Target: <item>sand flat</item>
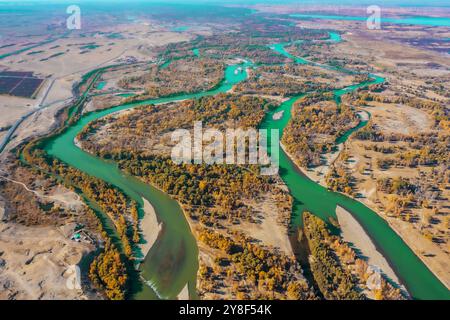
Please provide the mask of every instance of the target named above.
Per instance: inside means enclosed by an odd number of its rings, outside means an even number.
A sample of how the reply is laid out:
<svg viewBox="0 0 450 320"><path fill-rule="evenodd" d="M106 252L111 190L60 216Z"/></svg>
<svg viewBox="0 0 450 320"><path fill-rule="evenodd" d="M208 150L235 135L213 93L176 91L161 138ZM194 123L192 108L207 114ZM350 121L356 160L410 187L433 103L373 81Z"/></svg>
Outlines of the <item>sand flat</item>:
<svg viewBox="0 0 450 320"><path fill-rule="evenodd" d="M343 144L336 145L337 150L335 152L331 152L320 155L325 160L325 164L317 166L313 168L305 168L298 165L295 160L291 153L288 152L287 149L281 141L280 146L289 158L302 173L311 180L321 185L322 187L327 188L327 184L326 183L325 178L330 170L330 164L334 162L338 157L343 149Z"/></svg>
<svg viewBox="0 0 450 320"><path fill-rule="evenodd" d="M286 226L278 222L278 220L280 213L274 201L271 197L266 195L263 201L259 202L252 202L251 205L258 214L259 215L260 223L256 223L242 222L236 229L245 233L249 236L261 242L261 244L279 249L283 253L289 256L293 256L294 254L288 235L288 231Z"/></svg>
<svg viewBox="0 0 450 320"><path fill-rule="evenodd" d="M157 239L160 231L162 227L162 223L158 222L156 213L152 205L147 200L143 198L145 216L141 219L140 224L141 234L144 240L143 242L138 245L142 253L142 257L145 258L145 257Z"/></svg>
<svg viewBox="0 0 450 320"><path fill-rule="evenodd" d="M0 246L2 253L2 258L5 264L0 270L0 300L11 299L24 300L28 299L59 300L98 299L99 297L89 291L75 290L71 289L67 286L68 268L72 265L78 264L82 257L94 249L93 245L82 242L71 241L64 236L58 228L49 226L26 226L18 224L0 222Z"/></svg>
<svg viewBox="0 0 450 320"><path fill-rule="evenodd" d="M368 264L376 266L382 270L384 274L397 284L401 284L397 276L384 257L377 249L375 245L357 220L346 210L339 206L336 209L336 213L341 229L344 241L352 243L354 247L358 249L367 259Z"/></svg>
<svg viewBox="0 0 450 320"><path fill-rule="evenodd" d="M177 298L179 300L189 300L189 295L188 284L186 284L178 295Z"/></svg>

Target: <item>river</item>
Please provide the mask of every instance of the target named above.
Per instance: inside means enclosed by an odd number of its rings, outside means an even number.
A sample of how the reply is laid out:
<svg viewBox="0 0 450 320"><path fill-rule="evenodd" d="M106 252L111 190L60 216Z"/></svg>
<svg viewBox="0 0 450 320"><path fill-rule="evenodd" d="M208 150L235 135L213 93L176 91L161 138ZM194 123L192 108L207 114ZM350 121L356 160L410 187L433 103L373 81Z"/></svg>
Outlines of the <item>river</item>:
<svg viewBox="0 0 450 320"><path fill-rule="evenodd" d="M117 187L129 197L137 202L142 215L143 202L142 196L154 206L159 221L163 223L163 229L160 236L145 258L140 267L142 275L151 286L144 286L132 295L136 299L162 298L169 299L175 298L187 283L191 298L195 298L196 273L198 268L198 251L195 240L182 211L177 202L159 190L121 172L115 163L98 158L83 151L74 144L74 140L78 133L90 122L117 111L133 108L140 105L164 103L213 95L230 90L232 86L246 78L246 72L235 72L239 67L246 68L250 63L243 63L236 65L228 66L225 71L225 78L219 86L212 90L205 92L151 100L118 106L105 110L89 113L83 116L73 125L61 134L48 141L44 147L47 153L80 170L105 181Z"/></svg>
<svg viewBox="0 0 450 320"><path fill-rule="evenodd" d="M118 106L109 109L85 114L65 131L46 142L45 149L47 153L88 174L104 180L120 189L129 197L138 203L141 215L143 205L142 196L154 206L159 221L163 223L163 229L155 244L149 252L140 266L143 278L151 285L145 285L132 294L134 299L174 299L187 283L191 299L195 297L196 274L198 267L198 248L182 210L176 201L157 189L121 172L115 163L98 158L83 151L74 144L75 136L90 122L115 112L146 104L155 104L214 95L231 89L233 85L247 78L245 68L253 66L249 61L226 67L224 80L217 88L204 92L150 100ZM336 206L340 205L350 211L358 220L388 260L414 298L423 299L449 299L449 292L381 217L359 202L340 194L331 192L304 176L293 164L282 150L280 156L280 173L295 200L292 217L292 222L294 226L299 224L302 211L307 210L324 219L335 215ZM299 96L290 99L268 114L261 127L284 130L291 116L291 108ZM385 81L375 75L373 81L334 91L337 97L345 93L370 84ZM283 43L272 46L278 53L283 54L299 63L309 63L308 61L289 55L284 49ZM285 110L280 120L272 120L273 113ZM337 41L341 38L331 33L331 39ZM240 66L244 71L234 73Z"/></svg>

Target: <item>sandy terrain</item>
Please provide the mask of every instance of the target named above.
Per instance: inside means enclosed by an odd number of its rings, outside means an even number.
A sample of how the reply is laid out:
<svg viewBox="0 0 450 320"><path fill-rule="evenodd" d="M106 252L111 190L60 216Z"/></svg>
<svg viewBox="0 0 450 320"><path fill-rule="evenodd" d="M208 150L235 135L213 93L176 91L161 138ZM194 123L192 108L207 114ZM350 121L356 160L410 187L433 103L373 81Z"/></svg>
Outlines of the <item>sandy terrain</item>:
<svg viewBox="0 0 450 320"><path fill-rule="evenodd" d="M284 114L284 110L277 112L274 114L273 113L272 119L276 121L281 119L282 118Z"/></svg>
<svg viewBox="0 0 450 320"><path fill-rule="evenodd" d="M100 96L98 96L94 97L87 103L83 109L83 113L87 113L92 111L99 110L112 107L113 106L119 105L123 99L123 97L108 94Z"/></svg>
<svg viewBox="0 0 450 320"><path fill-rule="evenodd" d="M74 83L80 80L82 75L90 70L109 64L125 62L126 57L132 56L139 60L151 60L154 46L191 39L192 35L185 33L168 32L152 28L144 24L135 25L121 25L101 31L119 33L123 36L112 39L100 34L95 34L90 37L73 37L61 39L4 59L0 61L0 69L8 69L18 71L32 71L39 75L51 78L40 92L36 99L27 99L4 96L0 96L0 113L7 116L2 117L0 121L0 127L12 124L25 114L37 106L41 101L48 85L55 80L43 104L46 108L42 109L22 123L14 134L15 138L8 144L6 150L9 150L28 137L43 134L49 131L55 123L54 118L55 113L72 99L72 87ZM53 57L45 61L40 60L61 52L65 54ZM81 49L89 44L93 44L98 47L91 49ZM36 51L45 51L41 53L29 54ZM81 51L87 51L81 55Z"/></svg>
<svg viewBox="0 0 450 320"><path fill-rule="evenodd" d="M20 185L29 192L34 193L37 197L42 198L63 206L68 209L75 211L81 209L84 205L79 195L72 191L65 188L61 186L57 185L53 191L52 189L51 195L47 195L35 190L28 188L28 186L21 182L4 176L5 172L2 170L0 170L0 180L6 180L14 183Z"/></svg>
<svg viewBox="0 0 450 320"><path fill-rule="evenodd" d="M84 294L82 290L70 289L66 285L69 274L68 270L69 266L79 263L82 256L93 249L90 245L71 241L64 237L58 229L53 227L27 227L15 224L0 223L0 260L4 262L0 269L0 299L92 299L96 297L91 294Z"/></svg>
<svg viewBox="0 0 450 320"><path fill-rule="evenodd" d="M148 27L137 25L128 25L126 26L115 26L114 33L122 35L117 38L112 38L107 35L94 34L89 37L84 37L72 36L68 38L59 39L56 41L22 53L8 57L1 61L1 65L5 66L11 69L18 70L33 71L39 74L56 78L76 73L85 72L92 69L105 62L112 61L128 56L133 56L140 60L149 58L152 50L143 50L144 47L150 49L157 45L163 45L167 43L187 40L191 37L187 34L168 32L148 32ZM30 54L34 52L39 53Z"/></svg>
<svg viewBox="0 0 450 320"><path fill-rule="evenodd" d="M61 78L56 78L49 93L44 102L44 106L53 105L59 102L69 101L72 97L72 87L75 82L80 81L81 77L80 75L72 75Z"/></svg>
<svg viewBox="0 0 450 320"><path fill-rule="evenodd" d="M140 221L140 228L142 236L144 242L139 244L139 247L141 251L143 259L145 257L157 239L160 232L162 228L162 223L158 223L157 216L155 211L153 207L147 200L143 198L144 204L144 209L143 207L145 213L144 217Z"/></svg>
<svg viewBox="0 0 450 320"><path fill-rule="evenodd" d="M188 285L186 284L184 288L182 290L178 295L178 300L189 300L189 294Z"/></svg>
<svg viewBox="0 0 450 320"><path fill-rule="evenodd" d="M75 210L80 207L84 206L84 204L79 196L75 193L71 191L68 191L62 188L58 187L54 192L54 194L49 198L56 202L59 202L64 204L68 207Z"/></svg>
<svg viewBox="0 0 450 320"><path fill-rule="evenodd" d="M5 96L1 95L0 98L0 114L2 115L0 118L0 127L4 127L12 125L18 119L27 113L35 108L36 101L32 99L21 98L19 97Z"/></svg>
<svg viewBox="0 0 450 320"><path fill-rule="evenodd" d="M10 150L15 146L16 146L27 137L34 136L39 134L43 134L48 132L56 122L54 117L55 113L62 105L62 104L40 110L25 120L14 133L14 137L11 141L6 147L5 151ZM2 158L6 156L6 152L3 152L1 156Z"/></svg>
<svg viewBox="0 0 450 320"><path fill-rule="evenodd" d="M250 96L254 96L259 97L270 100L273 100L280 103L284 102L290 99L280 96L267 95L259 94L246 94L244 95ZM236 92L232 89L228 92L234 93Z"/></svg>
<svg viewBox="0 0 450 320"><path fill-rule="evenodd" d="M293 156L289 153L284 145L280 141L280 145L283 150L288 156L296 165L299 170L306 176L311 180L317 183L326 188L325 177L330 169L329 164L335 161L335 160L343 149L342 144L337 145L337 151L333 153L322 154L322 157L325 161L326 164L312 168L307 169L299 166L296 163Z"/></svg>
<svg viewBox="0 0 450 320"><path fill-rule="evenodd" d="M279 216L279 210L269 196L263 201L259 200L251 204L257 212L258 217L262 222L259 224L243 222L238 228L249 236L261 242L261 244L277 248L289 256L293 255L293 251L290 243L286 226L281 225L277 220Z"/></svg>
<svg viewBox="0 0 450 320"><path fill-rule="evenodd" d="M362 258L365 258L369 265L375 266L379 267L386 276L397 284L399 286L400 282L397 276L381 253L377 249L375 245L362 227L354 217L348 211L343 208L338 206L336 209L336 213L342 233L343 240L352 244L352 247L358 250L362 254Z"/></svg>
<svg viewBox="0 0 450 320"><path fill-rule="evenodd" d="M373 106L370 110L374 123L375 121L382 131L386 133L391 133L412 134L420 132L428 132L432 124L431 117L424 111L404 105L388 104L373 102L369 106Z"/></svg>
<svg viewBox="0 0 450 320"><path fill-rule="evenodd" d="M302 170L303 173L308 176L308 178L316 182L325 187L326 187L325 177L326 177L330 169L330 165L337 159L341 152L344 148L342 144L338 144L335 152L324 154L322 156L323 161L324 159L324 164L313 168L303 169Z"/></svg>

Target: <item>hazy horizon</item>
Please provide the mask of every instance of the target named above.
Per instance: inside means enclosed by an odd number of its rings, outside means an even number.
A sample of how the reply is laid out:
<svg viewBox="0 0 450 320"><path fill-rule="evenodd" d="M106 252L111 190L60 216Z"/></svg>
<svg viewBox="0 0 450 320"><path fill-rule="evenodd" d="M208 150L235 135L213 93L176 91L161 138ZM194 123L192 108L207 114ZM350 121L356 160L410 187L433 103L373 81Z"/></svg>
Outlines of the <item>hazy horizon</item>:
<svg viewBox="0 0 450 320"><path fill-rule="evenodd" d="M78 3L106 3L110 4L117 3L139 3L172 4L200 4L223 5L227 5L231 4L236 5L273 4L296 4L315 5L320 4L327 5L348 6L379 5L390 7L400 6L403 7L420 7L424 6L429 7L450 7L450 2L445 0L433 0L429 1L419 0L364 0L357 1L353 0L170 0L166 1L158 0L133 0L129 1L119 0L39 0L0 0L0 3L5 4L18 4L45 3L49 4Z"/></svg>

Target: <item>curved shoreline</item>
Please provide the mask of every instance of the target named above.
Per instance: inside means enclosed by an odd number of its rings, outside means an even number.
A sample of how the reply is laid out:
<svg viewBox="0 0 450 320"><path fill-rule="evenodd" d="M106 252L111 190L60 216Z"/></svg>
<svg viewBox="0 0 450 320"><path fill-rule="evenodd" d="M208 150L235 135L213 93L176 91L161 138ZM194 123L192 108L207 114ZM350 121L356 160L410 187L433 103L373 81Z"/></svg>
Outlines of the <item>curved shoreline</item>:
<svg viewBox="0 0 450 320"><path fill-rule="evenodd" d="M356 249L360 251L363 257L367 258L367 264L376 266L380 268L384 274L398 286L402 285L397 275L381 252L377 250L376 246L359 223L352 215L351 213L341 206L337 206L336 210L336 214L341 231L341 233L343 240L351 244ZM406 290L407 289L402 286L402 289Z"/></svg>
<svg viewBox="0 0 450 320"><path fill-rule="evenodd" d="M141 262L145 257L153 246L157 240L162 229L162 222L158 222L157 214L154 208L148 200L143 197L142 198L144 205L143 207L144 215L140 220L139 225L141 236L141 240L138 245L142 255L142 257L137 265L137 270L139 267Z"/></svg>
<svg viewBox="0 0 450 320"><path fill-rule="evenodd" d="M414 299L449 299L449 293L446 286L411 248L391 225L375 211L361 202L346 196L341 193L331 193L319 183L315 182L304 169L297 165L293 157L286 152L281 143L282 149L280 156L280 165L284 167L281 173L282 178L288 186L291 194L299 202L293 209L293 217L291 222L294 226L301 225L299 219L304 211L308 211L325 220L335 216L336 205L342 205L354 212L354 218L357 218L371 236L375 243L388 258L390 263L398 273ZM281 121L277 122L272 119L265 122L264 128L278 129L282 132L292 116L291 112L294 101L293 97L274 111L283 110L289 113L288 118L283 117ZM369 75L373 79L338 90L333 90L334 94L338 97L353 90L366 87L372 84L384 82L384 78L369 73ZM282 46L276 51L293 59L298 60L295 56L290 55ZM366 124L361 120L359 125L352 129L354 131ZM341 138L341 144L349 137L345 135Z"/></svg>
<svg viewBox="0 0 450 320"><path fill-rule="evenodd" d="M213 90L186 95L141 101L137 103L128 103L102 110L85 113L76 121L47 140L44 149L50 156L54 156L86 173L106 181L117 187L129 197L135 200L139 205L139 209L143 209L142 197L146 198L148 202L153 204L158 217L162 217L161 222L165 221L163 231L150 248L144 248L147 253L139 267L144 278L160 291L162 286L163 291L156 295L175 299L180 289L188 283L189 293L195 297L196 266L198 265L198 251L194 237L188 221L178 202L156 188L136 179L126 176L117 168L117 164L94 156L82 150L79 142L75 139L78 133L90 122L116 112L129 109L146 104L159 104L214 95L231 89L233 85L245 79L246 73L233 74L235 68L248 66L248 61L235 65L228 65L225 70L225 77L219 86ZM174 264L166 259L171 256L177 256L183 251L185 256L179 263ZM143 291L139 291L134 297L138 298L154 297L145 287ZM170 267L160 268L161 264L166 265L168 262ZM173 281L168 281L168 277L174 277ZM74 148L67 148L74 145Z"/></svg>
<svg viewBox="0 0 450 320"><path fill-rule="evenodd" d="M367 207L374 212L387 223L392 230L404 241L414 254L418 258L422 261L434 276L444 285L450 290L450 283L444 279L442 274L434 270L427 260L423 258L423 256L419 254L414 250L414 243L412 243L405 237L400 233L390 220L386 219L374 206L367 202L363 202L361 199L351 198L353 200L358 202ZM314 182L319 184L326 189L326 186L323 181L316 181L314 177L306 170L302 167L298 166L293 157L286 149L284 145L280 141L280 146L292 162L296 167L305 177ZM338 192L344 196L349 197L342 193ZM355 219L351 213L349 214Z"/></svg>
<svg viewBox="0 0 450 320"><path fill-rule="evenodd" d="M450 290L450 281L444 277L445 271L433 264L430 264L430 261L420 254L416 244L398 230L398 226L395 226L389 218L384 212L379 212L378 208L370 201L362 201L365 200L351 197L351 199L360 203L370 209L386 222L389 226L405 243L409 247L416 257L420 259L437 279ZM327 186L324 180L324 175L322 171L320 171L321 175L319 176L316 170L309 171L297 164L294 157L289 153L284 145L280 141L280 146L289 158L303 175L309 179L321 185L322 187L327 188ZM360 110L359 113L363 115L359 117L362 122L370 120L370 113L365 110ZM339 149L336 153L335 159L337 158L342 150L342 145L344 145L346 141L345 141L337 145ZM325 164L319 167L326 169L330 167L330 164ZM347 197L349 196L341 192L337 192ZM356 218L352 214L346 210L355 220Z"/></svg>
<svg viewBox="0 0 450 320"><path fill-rule="evenodd" d="M389 226L407 245L413 252L427 267L440 282L447 287L448 290L450 290L450 284L449 280L443 278L442 272L446 272L440 270L436 271L432 265L430 265L429 261L415 251L418 250L414 242L412 242L399 231L396 226L394 226L391 220L388 216L383 216L382 212L379 212L376 207L369 202L364 202L359 199L352 199L357 201L366 206L373 211L386 222Z"/></svg>

